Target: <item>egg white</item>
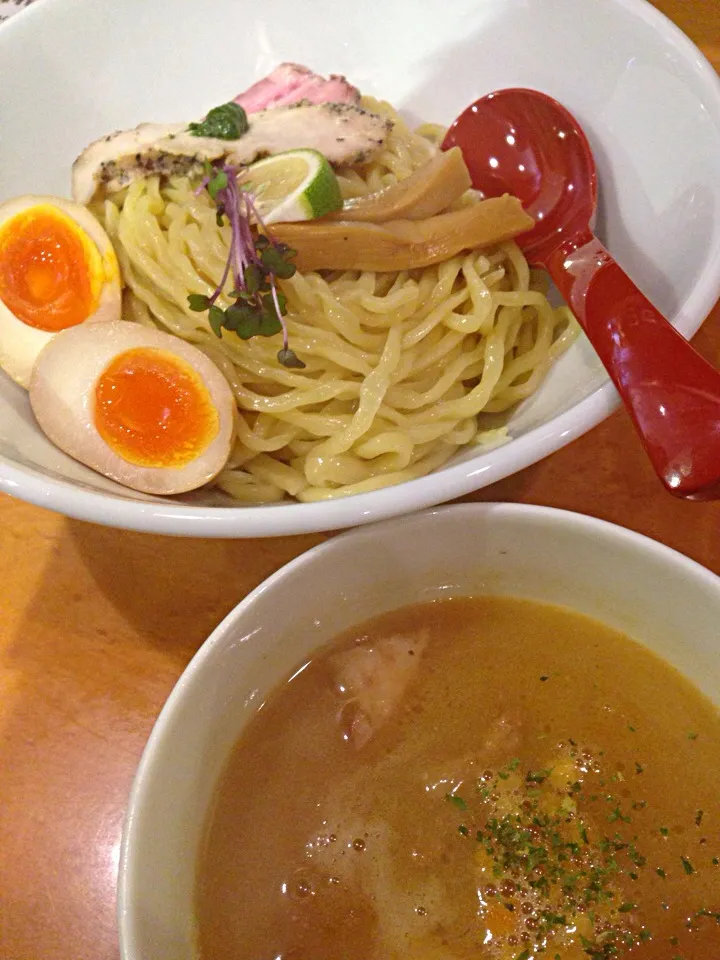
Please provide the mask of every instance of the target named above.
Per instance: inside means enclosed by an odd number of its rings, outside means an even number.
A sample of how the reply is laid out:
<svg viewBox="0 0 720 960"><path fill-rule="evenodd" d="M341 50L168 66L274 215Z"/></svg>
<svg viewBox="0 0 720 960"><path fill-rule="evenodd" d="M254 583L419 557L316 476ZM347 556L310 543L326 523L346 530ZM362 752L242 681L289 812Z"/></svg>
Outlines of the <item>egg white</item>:
<svg viewBox="0 0 720 960"><path fill-rule="evenodd" d="M72 219L96 247L101 257L103 274L100 280L102 284L96 311L86 319L84 323L118 320L121 315L121 286L119 266L112 244L104 229L87 209L70 201L50 196L25 195L8 201L0 206L0 229L4 222L19 213L37 206L53 206ZM40 330L23 322L14 315L0 298L0 367L21 386L28 388L33 366L39 353L57 333Z"/></svg>
<svg viewBox="0 0 720 960"><path fill-rule="evenodd" d="M190 491L211 481L223 468L229 457L235 433L236 404L228 383L214 364L197 348L171 335L127 321L110 321L106 323L82 324L60 332L44 347L35 364L30 381L30 402L39 425L50 440L66 453L105 476L133 489L151 494L166 495ZM129 350L143 347L155 348L174 355L191 367L201 379L218 414L218 432L206 448L191 461L181 466L165 467L143 467L129 462L114 451L101 436L95 424L95 390L99 378L117 356Z"/></svg>

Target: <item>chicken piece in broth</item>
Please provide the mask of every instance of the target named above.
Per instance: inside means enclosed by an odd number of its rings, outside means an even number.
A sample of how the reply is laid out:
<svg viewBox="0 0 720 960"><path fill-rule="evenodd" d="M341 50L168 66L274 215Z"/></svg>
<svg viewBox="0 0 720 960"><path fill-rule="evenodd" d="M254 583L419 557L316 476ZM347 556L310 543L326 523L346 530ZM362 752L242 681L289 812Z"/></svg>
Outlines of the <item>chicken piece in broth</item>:
<svg viewBox="0 0 720 960"><path fill-rule="evenodd" d="M372 645L361 644L334 657L333 664L336 674L336 688L342 698L339 719L343 738L358 750L365 746L386 722L400 703L409 685L417 673L420 659L430 637L426 632L416 636L385 638Z"/></svg>

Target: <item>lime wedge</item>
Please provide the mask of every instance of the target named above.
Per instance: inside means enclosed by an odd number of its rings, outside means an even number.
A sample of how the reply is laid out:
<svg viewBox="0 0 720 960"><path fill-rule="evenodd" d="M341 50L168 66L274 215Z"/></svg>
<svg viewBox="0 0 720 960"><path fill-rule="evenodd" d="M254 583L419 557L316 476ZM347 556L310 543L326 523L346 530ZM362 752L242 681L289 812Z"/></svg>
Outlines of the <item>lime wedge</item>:
<svg viewBox="0 0 720 960"><path fill-rule="evenodd" d="M265 223L292 222L307 221L340 209L343 203L340 187L336 176L324 155L312 149L298 149L273 155L250 165L242 182L242 186L253 194L256 208Z"/></svg>

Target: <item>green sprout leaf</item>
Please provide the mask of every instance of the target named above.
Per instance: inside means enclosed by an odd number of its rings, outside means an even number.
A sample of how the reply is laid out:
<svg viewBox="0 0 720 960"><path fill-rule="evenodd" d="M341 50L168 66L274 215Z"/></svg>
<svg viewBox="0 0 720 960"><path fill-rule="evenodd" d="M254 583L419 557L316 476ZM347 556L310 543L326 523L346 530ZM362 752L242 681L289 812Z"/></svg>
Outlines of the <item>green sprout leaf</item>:
<svg viewBox="0 0 720 960"><path fill-rule="evenodd" d="M228 178L226 172L221 170L208 182L207 187L208 193L215 202L220 191L225 189L228 185Z"/></svg>
<svg viewBox="0 0 720 960"><path fill-rule="evenodd" d="M214 305L210 307L208 320L212 330L219 339L222 335L222 330L225 320L225 314L223 310Z"/></svg>
<svg viewBox="0 0 720 960"><path fill-rule="evenodd" d="M303 361L298 358L292 349L288 348L284 348L279 351L277 355L278 361L283 365L289 368L305 369L306 365Z"/></svg>
<svg viewBox="0 0 720 960"><path fill-rule="evenodd" d="M212 304L210 298L204 295L198 294L192 294L188 296L188 304L191 311L198 312L203 312L208 310Z"/></svg>
<svg viewBox="0 0 720 960"><path fill-rule="evenodd" d="M251 295L258 292L264 278L260 268L257 263L252 263L245 269L244 276L246 289L247 293Z"/></svg>
<svg viewBox="0 0 720 960"><path fill-rule="evenodd" d="M268 337L276 335L282 331L282 324L271 304L271 309L264 312L259 322L258 332L261 336Z"/></svg>
<svg viewBox="0 0 720 960"><path fill-rule="evenodd" d="M277 277L281 279L288 279L294 275L296 268L294 264L285 259L283 252L277 247L269 246L261 253L261 259L263 266Z"/></svg>

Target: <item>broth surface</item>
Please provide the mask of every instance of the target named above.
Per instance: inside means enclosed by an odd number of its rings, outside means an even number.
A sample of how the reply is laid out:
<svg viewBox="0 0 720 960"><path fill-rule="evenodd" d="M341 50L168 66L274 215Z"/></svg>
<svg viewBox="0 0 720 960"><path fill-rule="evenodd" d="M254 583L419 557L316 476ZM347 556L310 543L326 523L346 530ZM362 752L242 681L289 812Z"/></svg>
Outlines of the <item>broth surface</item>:
<svg viewBox="0 0 720 960"><path fill-rule="evenodd" d="M618 632L564 609L511 598L473 598L411 606L362 624L333 642L270 696L237 743L218 789L198 867L196 904L202 960L526 960L537 955L552 960L629 956L633 960L720 959L720 716L712 704L668 664Z"/></svg>

